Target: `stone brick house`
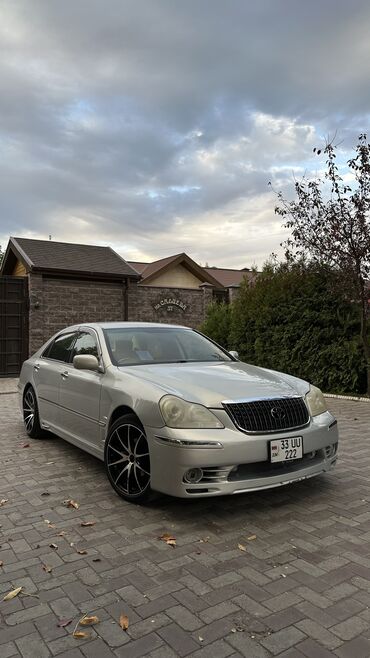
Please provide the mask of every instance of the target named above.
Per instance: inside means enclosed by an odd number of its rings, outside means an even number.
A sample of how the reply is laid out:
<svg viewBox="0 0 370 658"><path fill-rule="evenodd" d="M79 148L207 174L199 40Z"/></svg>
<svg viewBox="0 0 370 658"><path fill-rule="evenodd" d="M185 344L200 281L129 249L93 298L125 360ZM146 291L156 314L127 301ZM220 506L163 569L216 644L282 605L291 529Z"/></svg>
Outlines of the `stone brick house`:
<svg viewBox="0 0 370 658"><path fill-rule="evenodd" d="M249 270L237 270L202 267L184 253L149 263L127 262L109 247L76 244L11 237L0 269L0 302L4 321L0 323L0 375L15 374L23 358L37 349L55 332L68 325L91 321L150 321L174 323L197 327L203 322L208 304L215 298L228 300L235 293L243 278L253 276ZM19 299L18 313L14 312L14 291L12 300L8 293L1 293L8 281L14 286L22 283L23 299ZM11 373L6 372L9 349L18 353L20 358L11 360ZM11 332L12 338L10 343L6 341Z"/></svg>

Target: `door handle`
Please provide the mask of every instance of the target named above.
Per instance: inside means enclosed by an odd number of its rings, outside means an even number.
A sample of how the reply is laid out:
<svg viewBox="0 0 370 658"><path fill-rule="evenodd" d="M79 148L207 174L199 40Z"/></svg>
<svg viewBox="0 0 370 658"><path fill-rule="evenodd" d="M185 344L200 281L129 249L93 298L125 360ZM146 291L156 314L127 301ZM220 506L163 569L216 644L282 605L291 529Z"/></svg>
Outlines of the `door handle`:
<svg viewBox="0 0 370 658"><path fill-rule="evenodd" d="M39 364L35 364L33 367L36 372L39 371L40 367L40 366Z"/></svg>
<svg viewBox="0 0 370 658"><path fill-rule="evenodd" d="M61 373L61 377L64 379L67 379L69 375L68 371L65 371Z"/></svg>

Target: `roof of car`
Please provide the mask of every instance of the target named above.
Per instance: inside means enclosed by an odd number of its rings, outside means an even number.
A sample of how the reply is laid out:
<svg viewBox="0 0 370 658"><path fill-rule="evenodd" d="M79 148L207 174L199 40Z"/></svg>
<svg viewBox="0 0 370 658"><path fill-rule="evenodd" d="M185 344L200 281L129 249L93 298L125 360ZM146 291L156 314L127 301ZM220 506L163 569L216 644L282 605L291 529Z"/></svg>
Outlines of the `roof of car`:
<svg viewBox="0 0 370 658"><path fill-rule="evenodd" d="M97 323L85 323L78 326L83 326L98 327L104 329L113 328L127 328L131 329L138 328L181 328L190 329L182 325L172 324L159 323L141 322L101 322Z"/></svg>

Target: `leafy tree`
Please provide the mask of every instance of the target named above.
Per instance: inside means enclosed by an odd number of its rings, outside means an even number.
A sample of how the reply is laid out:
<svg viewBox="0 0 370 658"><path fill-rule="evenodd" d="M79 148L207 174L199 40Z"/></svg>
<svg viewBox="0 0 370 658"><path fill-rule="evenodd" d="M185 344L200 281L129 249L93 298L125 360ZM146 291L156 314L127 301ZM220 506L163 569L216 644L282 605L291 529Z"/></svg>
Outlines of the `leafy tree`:
<svg viewBox="0 0 370 658"><path fill-rule="evenodd" d="M337 280L346 290L348 301L352 300L357 309L359 321L359 334L367 369L367 391L370 395L370 350L367 321L368 303L368 281L370 273L370 148L366 134L360 134L355 150L355 156L347 162L349 175L345 180L341 174L336 160L338 148L333 142L328 142L322 152L326 157L326 169L324 177L311 180L304 178L295 184L296 199L292 201L286 200L280 192L278 196L278 204L275 210L285 221L284 227L291 229L291 237L284 243L288 260L296 261L302 259L306 259L341 274L342 278ZM313 149L317 154L321 154L321 149ZM349 178L352 184L346 183Z"/></svg>
<svg viewBox="0 0 370 658"><path fill-rule="evenodd" d="M214 301L208 306L206 318L201 327L202 332L209 336L219 344L226 349L229 349L230 316L230 305Z"/></svg>
<svg viewBox="0 0 370 658"><path fill-rule="evenodd" d="M362 392L366 385L365 365L359 338L359 318L356 309L338 285L338 274L314 263L271 263L266 266L253 285L242 284L238 297L230 306L230 319L227 343L230 349L238 349L241 359L247 362L302 377L327 391L341 393ZM218 328L213 311L212 317L214 330L210 335L216 339ZM207 326L212 329L212 323Z"/></svg>
<svg viewBox="0 0 370 658"><path fill-rule="evenodd" d="M2 248L0 244L0 266L1 266L4 255L2 251Z"/></svg>

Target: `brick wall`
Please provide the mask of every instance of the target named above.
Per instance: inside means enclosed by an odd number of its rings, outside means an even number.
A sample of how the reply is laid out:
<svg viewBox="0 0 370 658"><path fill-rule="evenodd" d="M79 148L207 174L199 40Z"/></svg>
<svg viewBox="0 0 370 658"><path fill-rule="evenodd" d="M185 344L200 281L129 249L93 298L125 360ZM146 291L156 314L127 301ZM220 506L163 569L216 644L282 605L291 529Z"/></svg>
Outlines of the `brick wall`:
<svg viewBox="0 0 370 658"><path fill-rule="evenodd" d="M64 327L82 322L117 321L123 321L125 308L124 288L123 283L46 278L40 275L30 274L29 279L30 306L29 317L29 350L31 354L39 348L50 336Z"/></svg>
<svg viewBox="0 0 370 658"><path fill-rule="evenodd" d="M129 285L129 320L180 324L196 328L202 323L205 317L205 312L208 305L212 300L213 289L210 285L197 289L172 288L162 287L155 287L139 285ZM154 306L163 300L172 300L170 299L180 300L186 307L185 311L172 304L172 311L167 310L167 305L162 306L156 310Z"/></svg>
<svg viewBox="0 0 370 658"><path fill-rule="evenodd" d="M42 275L29 274L30 309L29 314L29 354L33 353L53 334L66 326L86 322L121 321L125 320L125 289L123 283L75 280L42 277ZM207 285L199 289L167 288L156 288L148 286L140 286L131 281L128 290L128 320L135 321L158 322L180 324L196 328L203 322L207 306L212 300L213 288ZM172 311L167 310L167 304L156 310L154 306L162 300L179 299L187 307L184 311L172 304Z"/></svg>

